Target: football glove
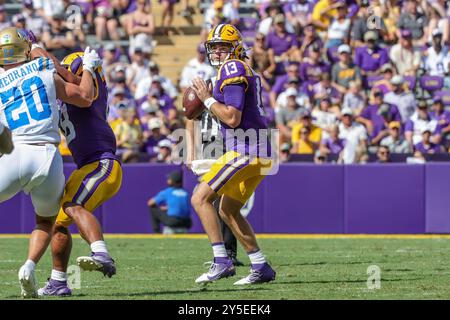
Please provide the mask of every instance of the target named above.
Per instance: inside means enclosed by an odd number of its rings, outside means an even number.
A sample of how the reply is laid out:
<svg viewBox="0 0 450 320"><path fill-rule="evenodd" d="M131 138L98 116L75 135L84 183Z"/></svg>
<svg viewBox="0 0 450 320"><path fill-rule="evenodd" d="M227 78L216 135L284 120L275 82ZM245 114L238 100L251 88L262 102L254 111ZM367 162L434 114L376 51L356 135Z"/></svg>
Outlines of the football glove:
<svg viewBox="0 0 450 320"><path fill-rule="evenodd" d="M90 47L87 47L84 53L83 58L83 70L89 71L92 75L93 76L96 69L98 69L102 64L102 60L99 56L95 50L91 50Z"/></svg>

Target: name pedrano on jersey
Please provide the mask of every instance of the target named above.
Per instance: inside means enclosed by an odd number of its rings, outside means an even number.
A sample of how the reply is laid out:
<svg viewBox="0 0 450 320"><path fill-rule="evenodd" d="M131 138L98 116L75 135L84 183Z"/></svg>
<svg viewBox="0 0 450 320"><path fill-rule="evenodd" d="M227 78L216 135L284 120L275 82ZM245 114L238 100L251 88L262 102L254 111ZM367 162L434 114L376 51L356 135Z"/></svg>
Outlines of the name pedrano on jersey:
<svg viewBox="0 0 450 320"><path fill-rule="evenodd" d="M56 93L54 75L56 70L52 61L46 58L39 58L0 74L0 122L10 129L12 133L14 143L50 143L57 144L61 141L58 129L59 115L58 107L56 101Z"/></svg>

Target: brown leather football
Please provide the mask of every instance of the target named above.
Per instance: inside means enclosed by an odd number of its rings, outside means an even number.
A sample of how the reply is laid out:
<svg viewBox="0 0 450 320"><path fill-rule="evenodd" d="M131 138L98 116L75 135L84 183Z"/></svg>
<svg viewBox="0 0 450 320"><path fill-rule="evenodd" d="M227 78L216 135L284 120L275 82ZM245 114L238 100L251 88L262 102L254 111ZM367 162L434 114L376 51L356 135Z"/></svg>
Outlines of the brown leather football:
<svg viewBox="0 0 450 320"><path fill-rule="evenodd" d="M189 120L193 120L198 118L203 112L205 109L205 107L203 103L198 97L195 91L192 87L188 87L185 92L183 98L182 102L183 108L185 115Z"/></svg>

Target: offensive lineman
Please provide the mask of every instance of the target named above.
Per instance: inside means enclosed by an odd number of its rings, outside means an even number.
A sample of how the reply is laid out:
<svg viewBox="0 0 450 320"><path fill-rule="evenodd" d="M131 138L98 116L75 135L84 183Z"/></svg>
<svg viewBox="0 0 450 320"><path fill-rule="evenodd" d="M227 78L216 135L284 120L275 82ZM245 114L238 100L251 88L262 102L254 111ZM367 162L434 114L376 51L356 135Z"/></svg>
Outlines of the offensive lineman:
<svg viewBox="0 0 450 320"><path fill-rule="evenodd" d="M116 140L113 132L107 121L107 91L105 79L100 68L95 73L94 85L92 89L95 98L92 104L87 108L71 104L64 104L61 109L61 118L60 125L65 135L77 168L72 174L66 184L64 196L61 202L62 206L56 220L51 244L53 261L53 268L50 278L45 287L39 289L39 295L67 296L72 294L67 284L67 270L72 244L72 240L68 227L75 222L83 238L89 243L92 253L92 257L78 257L77 262L83 270L97 270L110 277L116 273L114 261L109 254L104 241L100 224L92 213L98 207L117 193L121 185L122 177L122 170L116 154ZM79 77L83 71L82 63L84 53L76 52L65 57L61 63L68 71Z"/></svg>

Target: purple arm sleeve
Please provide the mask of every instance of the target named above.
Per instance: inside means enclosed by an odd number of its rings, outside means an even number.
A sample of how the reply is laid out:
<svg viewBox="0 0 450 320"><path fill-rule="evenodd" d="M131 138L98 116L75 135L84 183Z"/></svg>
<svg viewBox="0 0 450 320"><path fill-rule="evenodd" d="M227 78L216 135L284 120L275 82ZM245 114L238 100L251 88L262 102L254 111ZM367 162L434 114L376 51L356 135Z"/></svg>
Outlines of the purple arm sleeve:
<svg viewBox="0 0 450 320"><path fill-rule="evenodd" d="M226 85L223 90L224 94L224 101L227 106L231 106L241 111L243 110L245 102L245 84L241 83L242 84L238 84Z"/></svg>

